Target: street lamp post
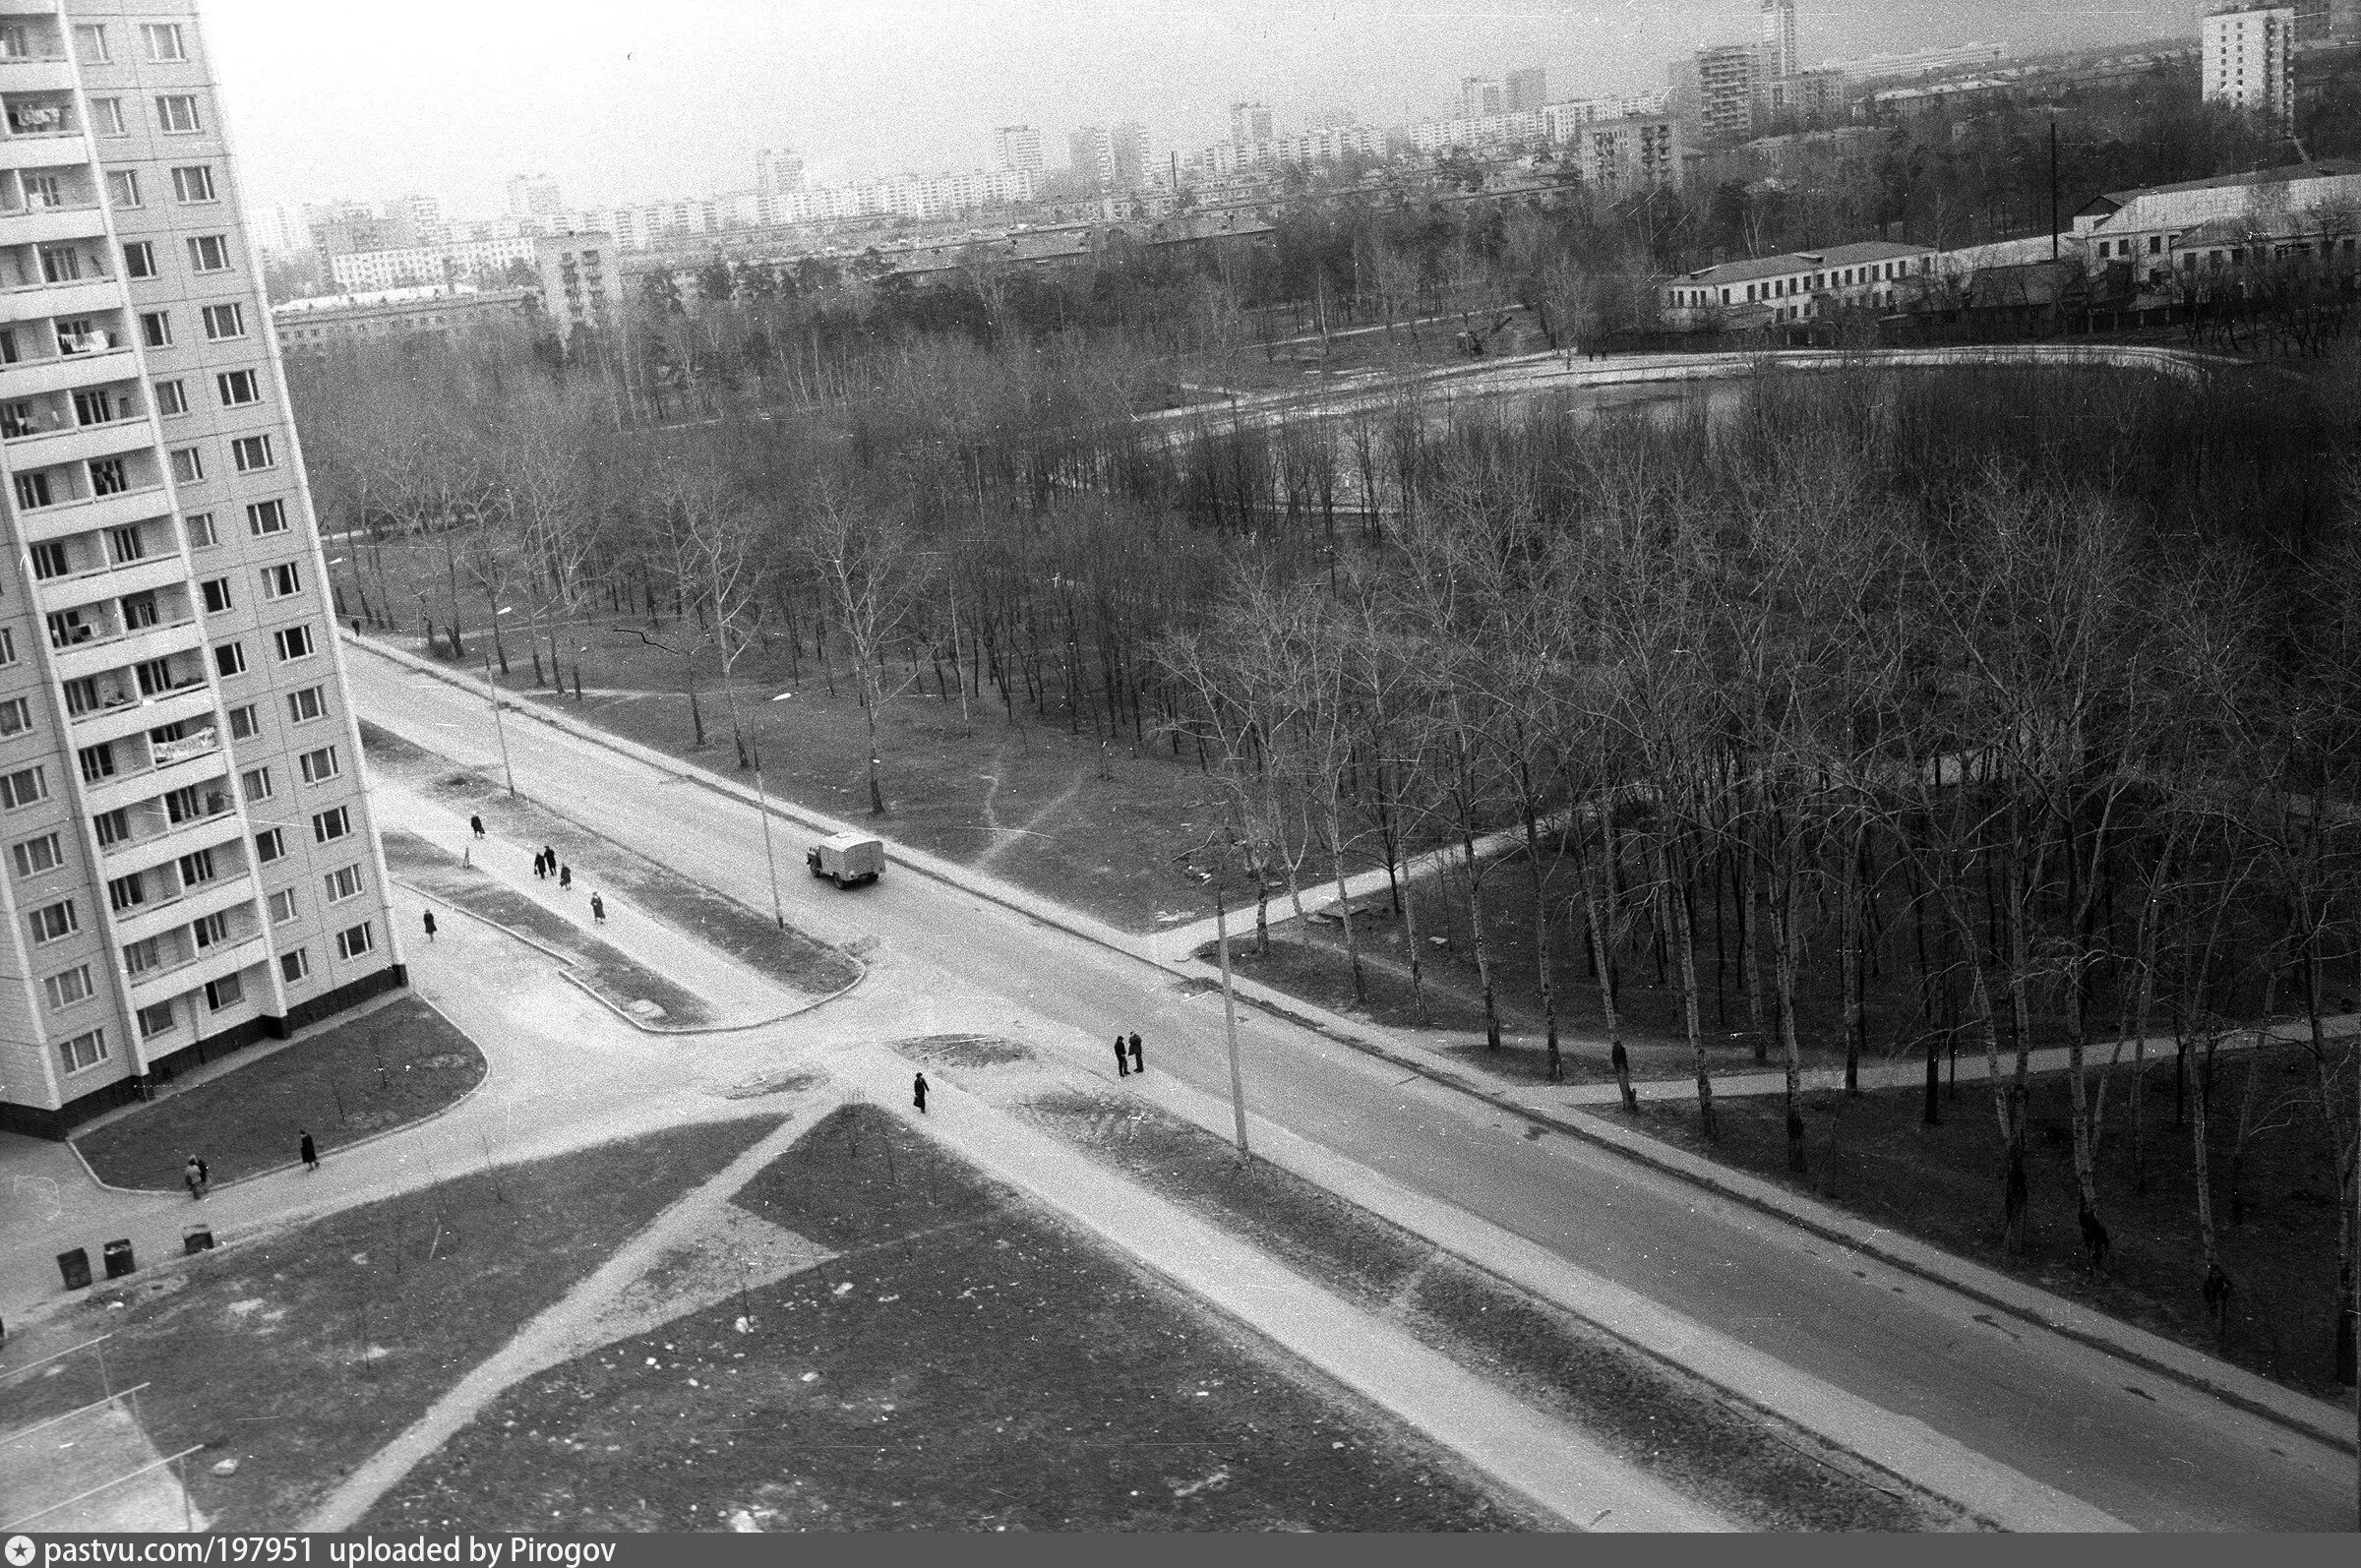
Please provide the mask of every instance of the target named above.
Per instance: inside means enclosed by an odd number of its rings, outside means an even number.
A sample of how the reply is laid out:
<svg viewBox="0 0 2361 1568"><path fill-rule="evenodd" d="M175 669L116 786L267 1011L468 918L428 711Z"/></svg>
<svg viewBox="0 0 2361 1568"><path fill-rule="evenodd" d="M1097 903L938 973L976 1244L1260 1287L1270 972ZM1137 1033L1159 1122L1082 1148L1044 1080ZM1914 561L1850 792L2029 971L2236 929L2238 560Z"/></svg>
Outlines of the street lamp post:
<svg viewBox="0 0 2361 1568"><path fill-rule="evenodd" d="M750 736L751 753L758 805L769 883L774 905L774 918L780 930L784 930L783 904L779 882L771 823L759 751L758 729ZM770 698L774 703L792 698L793 693L781 693Z"/></svg>
<svg viewBox="0 0 2361 1568"><path fill-rule="evenodd" d="M484 674L503 764L507 792L513 800L516 795L509 751L507 747L498 687L494 681L489 656L484 654Z"/></svg>

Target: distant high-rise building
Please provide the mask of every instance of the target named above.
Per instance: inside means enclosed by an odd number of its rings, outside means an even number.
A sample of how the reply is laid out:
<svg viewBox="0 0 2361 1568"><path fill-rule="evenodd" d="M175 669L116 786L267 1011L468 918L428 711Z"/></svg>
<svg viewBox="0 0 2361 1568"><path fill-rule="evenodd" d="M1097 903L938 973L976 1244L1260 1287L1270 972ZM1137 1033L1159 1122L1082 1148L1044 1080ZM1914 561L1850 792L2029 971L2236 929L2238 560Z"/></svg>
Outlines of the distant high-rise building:
<svg viewBox="0 0 2361 1568"><path fill-rule="evenodd" d="M555 219L565 210L562 194L556 181L547 175L519 175L511 176L507 184L507 209L510 216Z"/></svg>
<svg viewBox="0 0 2361 1568"><path fill-rule="evenodd" d="M395 248L402 243L401 225L359 203L341 201L304 206L301 212L314 247L324 255L331 256Z"/></svg>
<svg viewBox="0 0 2361 1568"><path fill-rule="evenodd" d="M1743 138L1752 131L1760 58L1759 48L1744 44L1725 44L1703 48L1671 65L1672 110L1694 127L1698 141L1710 142Z"/></svg>
<svg viewBox="0 0 2361 1568"><path fill-rule="evenodd" d="M999 127L994 133L994 167L1004 170L1020 170L1038 177L1043 173L1045 164L1041 133L1038 129L1025 125Z"/></svg>
<svg viewBox="0 0 2361 1568"><path fill-rule="evenodd" d="M1795 35L1795 0L1760 0L1760 36L1761 76L1768 81L1794 75L1798 68Z"/></svg>
<svg viewBox="0 0 2361 1568"><path fill-rule="evenodd" d="M45 1L7 16L0 69L11 134L8 189L30 193L0 211L0 245L29 260L14 284L0 381L0 509L12 572L0 609L0 1128L54 1137L239 1046L287 1037L406 982L319 535L278 353L242 210L239 172L195 0ZM233 1102L248 1093L233 1076L215 1086Z"/></svg>
<svg viewBox="0 0 2361 1568"><path fill-rule="evenodd" d="M1505 99L1503 112L1517 113L1538 112L1547 105L1546 70L1539 67L1509 72L1505 78Z"/></svg>
<svg viewBox="0 0 2361 1568"><path fill-rule="evenodd" d="M1462 79L1460 86L1460 117L1473 118L1496 115L1506 112L1507 88L1499 78L1468 77Z"/></svg>
<svg viewBox="0 0 2361 1568"><path fill-rule="evenodd" d="M1231 105L1231 141L1241 146L1272 141L1275 137L1272 111L1264 104L1257 102L1238 102Z"/></svg>
<svg viewBox="0 0 2361 1568"><path fill-rule="evenodd" d="M2354 35L2357 22L2361 22L2361 0L2203 0L2199 7L2202 32L2204 20L2219 15L2285 9L2294 12L2293 38L2298 44Z"/></svg>
<svg viewBox="0 0 2361 1568"><path fill-rule="evenodd" d="M2201 94L2206 101L2226 103L2284 127L2292 125L2295 105L2294 53L2297 14L2291 5L2271 9L2233 12L2205 17L2201 30Z"/></svg>
<svg viewBox="0 0 2361 1568"><path fill-rule="evenodd" d="M1145 185L1143 127L1135 122L1120 122L1111 126L1085 126L1069 135L1069 156L1073 173L1099 194L1120 194L1140 189Z"/></svg>
<svg viewBox="0 0 2361 1568"><path fill-rule="evenodd" d="M791 194L804 190L807 184L806 165L803 155L791 149L767 149L757 152L758 189L764 194L776 196Z"/></svg>
<svg viewBox="0 0 2361 1568"><path fill-rule="evenodd" d="M386 202L382 214L392 226L399 244L407 246L431 246L442 242L445 230L439 200L431 195L412 194Z"/></svg>

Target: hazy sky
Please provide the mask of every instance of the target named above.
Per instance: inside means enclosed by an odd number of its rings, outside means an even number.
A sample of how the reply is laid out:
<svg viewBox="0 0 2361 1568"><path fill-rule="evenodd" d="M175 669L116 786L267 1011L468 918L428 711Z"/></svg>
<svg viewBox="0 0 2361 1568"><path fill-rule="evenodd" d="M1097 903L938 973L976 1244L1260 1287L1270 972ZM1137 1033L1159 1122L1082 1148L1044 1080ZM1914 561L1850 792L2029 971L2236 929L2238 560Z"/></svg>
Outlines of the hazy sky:
<svg viewBox="0 0 2361 1568"><path fill-rule="evenodd" d="M984 166L993 126L1026 122L1043 130L1052 167L1062 163L1066 130L1095 120L1140 119L1153 146L1223 138L1231 99L1255 97L1273 105L1282 131L1353 113L1374 125L1438 114L1462 76L1545 65L1552 98L1661 86L1668 58L1701 44L1755 36L1758 0L910 0L886 5L864 0L409 0L394 10L324 0L205 0L208 30L250 201L259 204L430 191L463 216L496 213L509 173L549 172L575 206L748 187L757 149L786 144L806 151L817 176ZM2190 0L1802 0L1798 49L1807 65L1828 57L1978 40L2029 48L2195 33Z"/></svg>

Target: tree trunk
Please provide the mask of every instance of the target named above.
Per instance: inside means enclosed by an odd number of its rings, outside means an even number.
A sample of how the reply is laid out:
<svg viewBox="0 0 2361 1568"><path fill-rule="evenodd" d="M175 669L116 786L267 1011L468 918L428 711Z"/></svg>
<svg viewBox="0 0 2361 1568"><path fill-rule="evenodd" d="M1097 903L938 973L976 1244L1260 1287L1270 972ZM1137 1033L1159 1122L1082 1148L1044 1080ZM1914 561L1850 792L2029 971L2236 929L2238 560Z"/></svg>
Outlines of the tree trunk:
<svg viewBox="0 0 2361 1568"><path fill-rule="evenodd" d="M1595 862L1588 856L1583 857L1582 873L1588 931L1590 938L1602 1010L1610 1046L1610 1059L1625 1112L1636 1115L1638 1110L1636 1095L1631 1083L1627 1052L1621 1038L1619 1009L1615 993L1612 944Z"/></svg>
<svg viewBox="0 0 2361 1568"><path fill-rule="evenodd" d="M1685 1028L1695 1063L1702 1133L1709 1142L1718 1138L1709 1065L1702 1034L1694 939L1683 888L1672 880L1671 862L1662 837L1656 845L1656 874L1661 892L1670 905L1670 922L1677 950Z"/></svg>

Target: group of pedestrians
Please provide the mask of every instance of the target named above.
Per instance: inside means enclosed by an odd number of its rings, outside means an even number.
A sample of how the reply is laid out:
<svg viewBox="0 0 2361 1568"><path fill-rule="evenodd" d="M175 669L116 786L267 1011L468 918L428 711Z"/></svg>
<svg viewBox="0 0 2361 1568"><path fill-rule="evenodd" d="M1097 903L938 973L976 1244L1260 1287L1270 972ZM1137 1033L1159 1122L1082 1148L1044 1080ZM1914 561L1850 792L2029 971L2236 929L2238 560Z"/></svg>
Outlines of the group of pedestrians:
<svg viewBox="0 0 2361 1568"><path fill-rule="evenodd" d="M1144 1073L1141 1036L1134 1031L1126 1038L1120 1034L1116 1036L1114 1043L1120 1077L1126 1077L1133 1073Z"/></svg>
<svg viewBox="0 0 2361 1568"><path fill-rule="evenodd" d="M561 891L572 891L573 876L571 868L562 863L552 846L544 845L534 856L533 873L537 879L556 878ZM606 908L601 894L594 889L590 894L589 905L594 925L603 925L606 918ZM473 840L483 840L487 835L481 814L471 814L468 822ZM425 932L430 942L434 939L437 927L431 910L424 915Z"/></svg>
<svg viewBox="0 0 2361 1568"><path fill-rule="evenodd" d="M200 1155L192 1154L184 1164L184 1182L194 1200L202 1201L210 1191L210 1166ZM299 1129L298 1157L307 1172L316 1172L321 1164L315 1139L308 1129Z"/></svg>

